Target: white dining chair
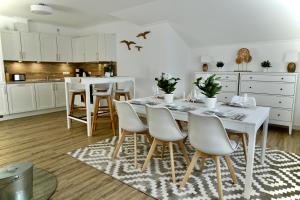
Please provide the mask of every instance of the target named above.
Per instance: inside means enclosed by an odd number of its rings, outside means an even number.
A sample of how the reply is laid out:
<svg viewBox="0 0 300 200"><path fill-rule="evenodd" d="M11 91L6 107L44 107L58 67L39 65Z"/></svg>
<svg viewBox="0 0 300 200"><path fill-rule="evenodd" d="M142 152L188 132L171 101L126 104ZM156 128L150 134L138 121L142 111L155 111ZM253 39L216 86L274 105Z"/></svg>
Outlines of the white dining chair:
<svg viewBox="0 0 300 200"><path fill-rule="evenodd" d="M201 170L203 170L205 163L205 158L213 158L216 164L217 180L218 186L217 188L219 196L219 199L223 199L222 184L221 172L220 161L220 157L224 155L226 163L228 167L234 184L238 182L233 168L231 162L229 155L235 151L238 147L238 142L233 140L229 139L226 131L220 119L216 116L212 115L213 116L203 115L197 114L190 112L188 118L189 123L188 128L189 137L190 143L196 150L191 162L183 179L180 185L180 189L184 187L199 157L201 157Z"/></svg>
<svg viewBox="0 0 300 200"><path fill-rule="evenodd" d="M157 145L168 145L170 153L171 165L172 175L172 179L173 183L176 183L175 169L174 160L173 147L173 143L179 144L180 151L181 150L188 165L190 161L183 141L187 137L187 133L181 131L176 122L169 109L164 107L160 107L146 106L147 114L147 120L149 128L149 133L154 139L146 159L143 166L142 171L144 171L147 167L155 150Z"/></svg>
<svg viewBox="0 0 300 200"><path fill-rule="evenodd" d="M232 103L238 102L242 102L245 107L253 108L256 107L256 101L255 97L251 97L236 96L232 97L231 102ZM246 133L242 133L230 130L227 130L228 133L231 138L234 136L238 137L241 141L243 145L243 149L245 160L247 160L248 154L247 155L248 150L247 145L247 135Z"/></svg>
<svg viewBox="0 0 300 200"><path fill-rule="evenodd" d="M150 134L149 136L147 124L146 126L138 116L135 111L129 103L124 101L123 102L119 101L114 101L115 103L118 116L119 120L119 126L121 130L121 137L119 140L118 144L117 144L113 153L113 159L116 159L118 152L124 141L126 136L133 136L134 138L134 166L137 167L137 134L145 134L145 135L151 142Z"/></svg>

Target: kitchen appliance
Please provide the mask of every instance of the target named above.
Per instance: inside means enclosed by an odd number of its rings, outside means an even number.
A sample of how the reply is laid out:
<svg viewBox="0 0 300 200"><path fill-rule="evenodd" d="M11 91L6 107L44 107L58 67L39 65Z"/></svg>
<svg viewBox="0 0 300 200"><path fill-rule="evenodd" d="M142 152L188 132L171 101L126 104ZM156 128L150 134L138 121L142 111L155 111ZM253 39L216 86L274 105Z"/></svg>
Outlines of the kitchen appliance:
<svg viewBox="0 0 300 200"><path fill-rule="evenodd" d="M12 80L15 81L25 81L26 79L26 75L24 74L12 74Z"/></svg>
<svg viewBox="0 0 300 200"><path fill-rule="evenodd" d="M29 200L32 198L33 194L33 167L32 163L27 162L25 163L21 163L8 165L1 168L0 169L0 199L7 200Z"/></svg>

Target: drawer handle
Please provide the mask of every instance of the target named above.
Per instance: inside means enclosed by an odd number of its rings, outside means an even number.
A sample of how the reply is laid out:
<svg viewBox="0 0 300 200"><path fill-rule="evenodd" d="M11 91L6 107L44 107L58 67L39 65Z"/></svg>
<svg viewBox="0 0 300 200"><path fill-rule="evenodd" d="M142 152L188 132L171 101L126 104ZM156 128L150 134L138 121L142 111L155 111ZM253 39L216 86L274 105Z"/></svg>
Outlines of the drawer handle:
<svg viewBox="0 0 300 200"><path fill-rule="evenodd" d="M253 86L248 87L251 89L252 87Z"/></svg>
<svg viewBox="0 0 300 200"><path fill-rule="evenodd" d="M227 79L230 77L226 76Z"/></svg>
<svg viewBox="0 0 300 200"><path fill-rule="evenodd" d="M281 92L283 89L284 88L280 88Z"/></svg>
<svg viewBox="0 0 300 200"><path fill-rule="evenodd" d="M283 76L281 79L282 80L284 80Z"/></svg>
<svg viewBox="0 0 300 200"><path fill-rule="evenodd" d="M251 79L253 79L253 77L248 77Z"/></svg>
<svg viewBox="0 0 300 200"><path fill-rule="evenodd" d="M279 104L283 103L281 102L283 101L279 101Z"/></svg>
<svg viewBox="0 0 300 200"><path fill-rule="evenodd" d="M229 85L224 86L227 88L228 86Z"/></svg>
<svg viewBox="0 0 300 200"><path fill-rule="evenodd" d="M226 100L228 97L225 97Z"/></svg>
<svg viewBox="0 0 300 200"><path fill-rule="evenodd" d="M280 117L280 114L277 114L278 117Z"/></svg>

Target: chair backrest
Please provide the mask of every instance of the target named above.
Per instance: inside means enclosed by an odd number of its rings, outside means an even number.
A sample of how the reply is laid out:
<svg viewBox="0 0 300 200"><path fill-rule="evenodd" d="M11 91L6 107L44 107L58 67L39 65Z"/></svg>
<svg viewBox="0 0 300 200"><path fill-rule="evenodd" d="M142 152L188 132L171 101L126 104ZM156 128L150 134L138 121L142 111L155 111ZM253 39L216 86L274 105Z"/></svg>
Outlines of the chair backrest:
<svg viewBox="0 0 300 200"><path fill-rule="evenodd" d="M146 107L147 111L147 118L149 129L149 133L155 138L165 141L177 141L183 139L184 137L175 120L169 109L168 109L164 107L152 106L148 106Z"/></svg>
<svg viewBox="0 0 300 200"><path fill-rule="evenodd" d="M131 85L130 82L126 82L118 84L117 85L117 89L120 90L124 91L125 92L129 92L130 90Z"/></svg>
<svg viewBox="0 0 300 200"><path fill-rule="evenodd" d="M243 106L250 107L256 107L256 101L255 97L251 97L247 96L248 97L238 96L233 96L231 100L231 103L238 103L236 102L243 104Z"/></svg>
<svg viewBox="0 0 300 200"><path fill-rule="evenodd" d="M107 84L96 84L93 86L94 90L94 94L97 95L110 95L112 94L113 84L114 83L111 83Z"/></svg>
<svg viewBox="0 0 300 200"><path fill-rule="evenodd" d="M85 89L85 87L82 83L81 85L81 78L79 77L74 78L76 77L73 78L69 80L71 80L69 84L69 89L72 90L81 90Z"/></svg>
<svg viewBox="0 0 300 200"><path fill-rule="evenodd" d="M133 108L128 102L118 101L115 100L114 102L115 102L117 112L119 120L119 127L127 131L134 132L140 132L144 130L145 130L145 126L138 116Z"/></svg>
<svg viewBox="0 0 300 200"><path fill-rule="evenodd" d="M211 115L204 115L196 114L190 111L188 118L188 122L189 122L188 126L189 136L190 142L192 146L204 153L212 155L226 155L232 153L234 150L226 132L221 121L217 116Z"/></svg>

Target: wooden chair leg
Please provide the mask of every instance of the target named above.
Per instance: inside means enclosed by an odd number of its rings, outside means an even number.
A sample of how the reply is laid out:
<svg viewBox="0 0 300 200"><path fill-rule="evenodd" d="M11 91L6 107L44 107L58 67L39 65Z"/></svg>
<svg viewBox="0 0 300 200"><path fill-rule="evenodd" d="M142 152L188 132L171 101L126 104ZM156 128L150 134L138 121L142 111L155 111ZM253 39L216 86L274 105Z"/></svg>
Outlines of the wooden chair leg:
<svg viewBox="0 0 300 200"><path fill-rule="evenodd" d="M119 101L120 101L120 96L117 92L117 94L115 94L115 99Z"/></svg>
<svg viewBox="0 0 300 200"><path fill-rule="evenodd" d="M108 98L108 102L110 117L112 129L114 136L116 136L115 128L114 121L114 117L112 104L112 100L110 96Z"/></svg>
<svg viewBox="0 0 300 200"><path fill-rule="evenodd" d="M179 141L178 145L179 143L179 147L183 154L187 164L188 166L190 163L189 157L185 146L183 142L184 141Z"/></svg>
<svg viewBox="0 0 300 200"><path fill-rule="evenodd" d="M86 99L86 93L85 92L83 93L82 94L84 102L84 103L85 109L87 104Z"/></svg>
<svg viewBox="0 0 300 200"><path fill-rule="evenodd" d="M75 95L73 92L71 95L71 100L70 111L70 115L72 115L74 111L75 105Z"/></svg>
<svg viewBox="0 0 300 200"><path fill-rule="evenodd" d="M127 100L131 100L130 93L128 92L127 94L126 92Z"/></svg>
<svg viewBox="0 0 300 200"><path fill-rule="evenodd" d="M150 161L153 154L156 148L157 144L157 142L155 138L154 139L152 143L151 147L148 154L143 166L141 171L144 171L146 168L149 162Z"/></svg>
<svg viewBox="0 0 300 200"><path fill-rule="evenodd" d="M138 134L134 133L134 167L137 168L137 135Z"/></svg>
<svg viewBox="0 0 300 200"><path fill-rule="evenodd" d="M234 169L232 165L230 157L227 155L226 154L225 159L226 163L228 168L230 172L230 174L232 178L234 184L237 184L237 177L236 177Z"/></svg>
<svg viewBox="0 0 300 200"><path fill-rule="evenodd" d="M126 134L123 130L122 133L120 140L116 146L114 150L112 158L115 159L116 159L117 156L120 148L123 143L125 139Z"/></svg>
<svg viewBox="0 0 300 200"><path fill-rule="evenodd" d="M214 158L216 165L217 181L217 186L218 184L217 188L219 197L220 200L223 200L222 184L221 169L220 164L220 160L219 156L214 156Z"/></svg>
<svg viewBox="0 0 300 200"><path fill-rule="evenodd" d="M162 144L161 155L161 159L165 158L164 157L165 148L165 144Z"/></svg>
<svg viewBox="0 0 300 200"><path fill-rule="evenodd" d="M181 124L180 120L176 120L177 123L181 131L183 128Z"/></svg>
<svg viewBox="0 0 300 200"><path fill-rule="evenodd" d="M174 184L176 184L176 180L175 169L174 161L173 146L173 142L169 142L169 146L170 156L171 164L172 176L172 180Z"/></svg>
<svg viewBox="0 0 300 200"><path fill-rule="evenodd" d="M188 167L185 175L180 185L180 188L183 189L185 187L186 183L188 180L192 172L193 168L194 168L198 158L199 157L198 152L199 151L196 151Z"/></svg>
<svg viewBox="0 0 300 200"><path fill-rule="evenodd" d="M205 166L205 162L206 158L204 157L201 158L200 167L200 172L202 172Z"/></svg>
<svg viewBox="0 0 300 200"><path fill-rule="evenodd" d="M96 129L97 123L98 113L100 98L96 96L96 98L94 104L93 120L93 125L92 130L95 131Z"/></svg>
<svg viewBox="0 0 300 200"><path fill-rule="evenodd" d="M147 133L145 134L150 145L153 141L153 138Z"/></svg>
<svg viewBox="0 0 300 200"><path fill-rule="evenodd" d="M246 162L247 160L248 155L247 154L248 150L247 145L247 141L246 134L242 134L241 138L242 136L243 149Z"/></svg>

